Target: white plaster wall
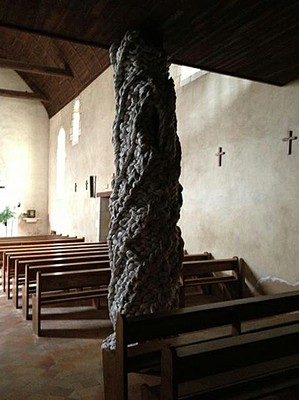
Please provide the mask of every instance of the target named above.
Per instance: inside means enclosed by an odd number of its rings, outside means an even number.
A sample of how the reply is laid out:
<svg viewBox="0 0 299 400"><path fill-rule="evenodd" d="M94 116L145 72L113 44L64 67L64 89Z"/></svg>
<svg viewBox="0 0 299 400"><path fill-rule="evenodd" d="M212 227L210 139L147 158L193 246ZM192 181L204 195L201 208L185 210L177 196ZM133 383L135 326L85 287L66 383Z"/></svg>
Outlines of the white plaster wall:
<svg viewBox="0 0 299 400"><path fill-rule="evenodd" d="M187 250L191 252L211 251L216 258L237 255L244 258L252 272L251 282L268 292L288 290L295 288L299 278L298 253L299 212L298 141L294 143L292 156L287 156L287 145L281 140L291 128L297 135L299 130L299 86L298 81L281 88L209 73L180 88L177 68L172 68L176 81L178 129L183 151L181 182L184 188L184 201L180 221ZM97 191L103 191L110 182L114 169L111 139L114 116L114 100L112 71L110 67L105 73L94 81L80 96L82 108L82 132L78 146L72 146L69 137L72 115L71 103L50 120L50 178L49 207L51 228L64 233L83 235L89 240L98 240L99 199L90 199L84 184L89 175L97 175L98 180ZM67 132L65 197L58 201L55 194L57 135L61 126ZM221 145L226 153L221 169L217 165L216 152ZM74 192L74 182L78 183L78 193Z"/></svg>
<svg viewBox="0 0 299 400"><path fill-rule="evenodd" d="M181 182L184 188L183 196L184 200L180 223L188 252L211 251L216 258L236 256L243 257L253 273L251 283L263 288L267 292L298 288L299 274L299 252L298 248L299 230L299 145L298 140L293 143L293 155L287 156L287 144L281 141L291 129L298 135L299 131L299 81L295 82L282 88L214 74L208 74L182 87L177 84L177 104L178 132L181 140L183 156ZM216 153L221 145L225 153L222 167L218 167Z"/></svg>
<svg viewBox="0 0 299 400"><path fill-rule="evenodd" d="M15 209L17 216L29 209L36 209L40 221L35 224L27 224L19 217L14 224L18 227L17 232L21 235L48 234L48 152L49 120L45 109L40 102L21 99L0 97L0 169L4 171L6 187L5 191L0 189L0 200L1 210L6 204ZM32 91L15 71L0 69L0 88L11 89L25 91ZM21 202L21 208L16 208L17 202Z"/></svg>
<svg viewBox="0 0 299 400"><path fill-rule="evenodd" d="M99 213L100 199L89 198L89 189L85 190L85 181L92 175L97 175L97 192L104 191L111 182L111 178L114 171L112 141L112 127L115 110L112 71L110 67L80 94L81 112L81 132L79 143L73 146L70 140L73 102L69 104L50 120L50 132L49 207L51 229L64 233L85 236L87 241L94 241L99 239ZM65 194L62 199L57 199L56 188L56 176L57 136L62 126L66 133L66 158L65 181ZM74 187L75 182L79 186L75 194Z"/></svg>

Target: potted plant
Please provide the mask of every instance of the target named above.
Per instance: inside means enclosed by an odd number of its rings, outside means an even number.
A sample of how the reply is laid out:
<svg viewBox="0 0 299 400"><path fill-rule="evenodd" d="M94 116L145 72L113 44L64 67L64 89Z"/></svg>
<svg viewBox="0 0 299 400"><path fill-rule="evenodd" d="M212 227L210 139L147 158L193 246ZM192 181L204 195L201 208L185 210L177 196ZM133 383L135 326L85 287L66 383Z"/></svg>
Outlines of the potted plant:
<svg viewBox="0 0 299 400"><path fill-rule="evenodd" d="M0 223L3 223L6 228L6 237L7 235L7 224L8 220L9 220L15 216L15 213L13 211L12 212L8 206L1 212L0 213Z"/></svg>

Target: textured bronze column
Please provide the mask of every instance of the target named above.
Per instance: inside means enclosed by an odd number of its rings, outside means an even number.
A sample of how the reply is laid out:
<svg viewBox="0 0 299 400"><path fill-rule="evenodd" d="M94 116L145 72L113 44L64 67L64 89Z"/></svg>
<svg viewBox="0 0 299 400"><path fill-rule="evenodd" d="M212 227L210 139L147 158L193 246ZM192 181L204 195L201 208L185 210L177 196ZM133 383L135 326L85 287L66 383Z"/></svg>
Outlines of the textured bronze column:
<svg viewBox="0 0 299 400"><path fill-rule="evenodd" d="M163 51L145 42L138 32L127 32L119 47L112 46L110 52L111 61L114 69L114 78L116 98L116 116L113 129L113 139L116 171L110 203L111 222L108 240L112 273L108 299L111 322L115 325L117 314L122 313L132 316L172 309L178 306L178 281L183 255L183 241L177 224L180 214L180 208L182 203L181 188L179 182L181 154L180 144L176 131L175 97L174 84L169 75L169 65ZM113 337L106 339L104 345L113 347Z"/></svg>

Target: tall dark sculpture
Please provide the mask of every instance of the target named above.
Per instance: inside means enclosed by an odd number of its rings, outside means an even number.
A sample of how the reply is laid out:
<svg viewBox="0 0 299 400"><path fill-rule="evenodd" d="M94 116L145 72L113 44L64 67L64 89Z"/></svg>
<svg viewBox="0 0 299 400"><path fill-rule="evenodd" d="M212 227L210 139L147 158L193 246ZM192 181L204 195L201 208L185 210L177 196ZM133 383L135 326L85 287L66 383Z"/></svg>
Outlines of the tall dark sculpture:
<svg viewBox="0 0 299 400"><path fill-rule="evenodd" d="M172 309L178 305L178 281L183 255L183 242L177 223L179 219L182 201L181 188L179 182L181 154L180 144L176 131L175 97L174 84L169 75L169 65L163 51L145 42L137 32L127 32L119 47L112 46L110 50L111 61L113 66L116 98L116 115L113 131L116 170L110 202L111 222L108 240L112 273L108 299L111 322L115 325L117 314L122 313L132 316ZM113 347L113 335L105 340L104 346Z"/></svg>

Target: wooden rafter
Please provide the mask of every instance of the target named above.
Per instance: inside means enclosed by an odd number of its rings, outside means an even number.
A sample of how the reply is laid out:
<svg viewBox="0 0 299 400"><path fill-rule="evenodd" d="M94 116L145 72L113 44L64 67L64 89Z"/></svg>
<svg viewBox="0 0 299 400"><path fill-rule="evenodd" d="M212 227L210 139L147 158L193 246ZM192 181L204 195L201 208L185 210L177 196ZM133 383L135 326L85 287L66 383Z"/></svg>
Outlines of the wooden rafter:
<svg viewBox="0 0 299 400"><path fill-rule="evenodd" d="M6 89L0 89L0 96L5 97L17 98L21 98L29 100L38 100L44 102L44 103L48 103L50 101L46 97L36 93L32 92L21 91Z"/></svg>
<svg viewBox="0 0 299 400"><path fill-rule="evenodd" d="M29 33L34 34L45 37L58 40L66 41L79 44L108 50L110 46L101 42L97 40L85 40L81 38L75 37L72 35L67 35L56 33L52 31L49 31L41 29L36 29L32 28L22 25L10 23L6 23L0 20L0 27L10 30Z"/></svg>
<svg viewBox="0 0 299 400"><path fill-rule="evenodd" d="M59 77L68 77L72 79L73 75L71 71L70 68L61 68L45 66L33 64L26 62L22 62L14 60L4 58L0 58L0 67L7 69L13 69L17 71L20 71L35 74L43 75L47 75Z"/></svg>

